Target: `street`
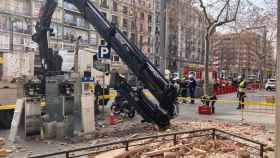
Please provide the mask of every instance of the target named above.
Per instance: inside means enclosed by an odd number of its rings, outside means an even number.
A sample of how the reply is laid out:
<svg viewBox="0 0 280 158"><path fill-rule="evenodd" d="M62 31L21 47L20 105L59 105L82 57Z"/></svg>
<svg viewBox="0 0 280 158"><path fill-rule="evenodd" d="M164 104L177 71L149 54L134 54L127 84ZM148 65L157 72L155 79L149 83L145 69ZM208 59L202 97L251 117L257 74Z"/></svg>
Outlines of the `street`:
<svg viewBox="0 0 280 158"><path fill-rule="evenodd" d="M93 145L100 143L109 142L129 138L133 135L139 135L139 136L156 134L159 132L154 130L150 124L144 123L140 123L141 118L138 114L134 119L130 120L124 120L116 125L112 126L107 124L108 121L101 121L106 123L106 128L98 127L98 132L93 135L88 136L86 135L81 135L72 139L67 139L66 141L48 140L41 140L38 138L26 139L28 140L19 139L18 143L14 144L7 144L6 146L13 151L10 157L22 157L27 154L42 154L42 151L47 152L52 152L82 147L86 146ZM270 110L271 113L258 113L262 111L263 107L247 107L245 108L251 112L244 112L242 117L242 112L236 109L237 105L234 103L216 103L216 113L212 115L201 115L197 113L197 108L200 104L200 100L196 100L196 104L180 104L180 113L178 117L172 120L173 124L174 123L182 121L184 122L197 121L204 122L213 121L233 123L247 123L251 125L255 125L260 124L266 127L268 131L272 131L274 126L274 116ZM263 99L258 96L267 95L274 95L274 92L269 92L259 91L255 93L249 93L246 99L253 101L260 101ZM219 95L218 99L229 100L237 100L236 94ZM8 138L9 130L0 130L0 137ZM108 117L110 107L106 107L105 110ZM260 137L255 139L261 140L264 139Z"/></svg>
<svg viewBox="0 0 280 158"><path fill-rule="evenodd" d="M242 111L236 109L238 104L236 103L231 103L230 101L235 101L239 100L236 97L236 93L231 93L233 94L230 94L218 96L218 100L225 100L225 102L229 101L230 102L228 103L219 103L221 102L216 103L216 111L214 115L201 115L197 113L197 109L199 105L200 101L198 100L195 102L199 103L194 105L188 104L184 104L180 105L180 114L178 118L179 119L186 119L184 118L193 119L204 119L208 120L209 119L229 121L241 121L243 118L245 122L260 123L273 125L275 121L275 115L272 113L276 112L270 107L250 106L245 108L244 112L240 112ZM273 92L258 91L255 93L248 93L246 98L245 101L254 101L265 102L265 98L262 96L267 95L275 95L275 93Z"/></svg>
<svg viewBox="0 0 280 158"><path fill-rule="evenodd" d="M0 88L0 104L8 104L15 103L16 101L16 89L14 88Z"/></svg>

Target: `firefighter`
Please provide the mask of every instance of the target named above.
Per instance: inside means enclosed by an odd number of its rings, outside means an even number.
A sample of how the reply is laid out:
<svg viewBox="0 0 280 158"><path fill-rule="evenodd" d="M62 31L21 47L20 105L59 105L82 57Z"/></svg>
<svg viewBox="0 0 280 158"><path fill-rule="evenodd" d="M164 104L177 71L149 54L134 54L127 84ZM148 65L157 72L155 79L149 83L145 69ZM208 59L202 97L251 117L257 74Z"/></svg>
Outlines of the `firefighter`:
<svg viewBox="0 0 280 158"><path fill-rule="evenodd" d="M244 109L244 103L246 95L246 92L245 92L247 84L244 78L245 77L239 76L238 79L239 79L238 90L239 104L237 108L238 109Z"/></svg>

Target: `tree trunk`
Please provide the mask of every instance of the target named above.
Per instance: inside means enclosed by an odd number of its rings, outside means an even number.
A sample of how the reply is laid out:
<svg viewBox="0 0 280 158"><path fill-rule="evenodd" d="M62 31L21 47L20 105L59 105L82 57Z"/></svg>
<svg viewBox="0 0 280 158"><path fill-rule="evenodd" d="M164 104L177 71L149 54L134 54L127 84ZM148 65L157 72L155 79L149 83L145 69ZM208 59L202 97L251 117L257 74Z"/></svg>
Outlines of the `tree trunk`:
<svg viewBox="0 0 280 158"><path fill-rule="evenodd" d="M210 94L209 89L209 53L210 49L209 51L210 45L210 37L207 33L207 35L205 35L204 40L205 44L205 48L204 52L205 50L204 59L204 69L205 67L204 73L204 77L203 92L204 95L208 95Z"/></svg>

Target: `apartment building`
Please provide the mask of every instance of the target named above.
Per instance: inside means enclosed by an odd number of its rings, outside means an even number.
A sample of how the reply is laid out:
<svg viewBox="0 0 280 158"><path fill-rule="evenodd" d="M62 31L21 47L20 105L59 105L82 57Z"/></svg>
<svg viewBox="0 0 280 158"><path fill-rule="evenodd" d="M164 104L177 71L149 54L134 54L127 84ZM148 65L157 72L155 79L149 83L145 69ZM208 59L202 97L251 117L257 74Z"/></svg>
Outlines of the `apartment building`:
<svg viewBox="0 0 280 158"><path fill-rule="evenodd" d="M35 43L31 39L32 34L35 33L35 26L43 0L8 0L10 1L0 0L0 54L3 58L3 63L0 69L0 74L2 79L11 80L12 78L24 75L31 78L37 71L40 71L41 63ZM62 4L60 0L58 6L54 14L51 25L54 30L55 36L51 37L49 42L51 47L55 49L62 49L73 50L75 38L82 35L81 42L81 47L97 47L97 36L95 31L84 20L73 6L66 3ZM62 9L63 5L65 9Z"/></svg>
<svg viewBox="0 0 280 158"><path fill-rule="evenodd" d="M35 43L31 41L31 36L35 31L35 25L38 18L40 7L42 6L43 0L0 0L0 60L0 78L9 80L16 76L23 75L32 77L35 74L40 71L41 66L37 48ZM131 40L135 41L148 57L152 49L151 41L152 13L152 5L151 0L92 0L95 4L102 12L107 19L118 26ZM81 36L80 49L96 53L99 45L106 44L100 36L95 30L81 15L73 5L59 0L58 2L58 6L54 13L51 26L54 30L55 36L50 37L49 43L51 47L57 50L64 49L71 53L74 51L76 37ZM127 69L115 53L112 58L112 66L122 70ZM22 67L23 63L26 63L27 67ZM14 66L10 66L12 62Z"/></svg>
<svg viewBox="0 0 280 158"><path fill-rule="evenodd" d="M264 49L264 44L263 37L257 33L251 32L242 32L241 33L219 34L221 35L216 34L212 39L211 42L212 61L214 67L215 66L223 76L230 76L235 77L242 74L246 76L250 75L254 75L258 76L260 73L260 71L263 71L264 77L268 77L272 75L273 68L274 64L273 55L273 51L271 43L267 42Z"/></svg>
<svg viewBox="0 0 280 158"><path fill-rule="evenodd" d="M100 7L100 9L103 14L108 20L117 25L120 30L132 41L140 48L147 57L150 57L152 53L152 44L151 40L152 34L152 25L153 9L153 5L152 0L96 0ZM119 62L120 58L113 51L113 64L112 63L113 68L118 69L117 67L124 66L122 65L114 64ZM100 40L101 44L104 41ZM127 72L127 67L126 70Z"/></svg>
<svg viewBox="0 0 280 158"><path fill-rule="evenodd" d="M196 7L192 6L191 0L171 0L167 2L167 37L167 45L166 64L166 68L173 72L182 71L186 67L190 65L195 69L199 67L203 64L204 54L204 39L206 23L205 19L201 11L199 11ZM155 63L158 67L160 63L160 57L161 55L159 51L160 41L160 0L155 0L155 6L156 10L155 15L155 26L156 28L154 33L155 35L154 54L155 52L154 58Z"/></svg>

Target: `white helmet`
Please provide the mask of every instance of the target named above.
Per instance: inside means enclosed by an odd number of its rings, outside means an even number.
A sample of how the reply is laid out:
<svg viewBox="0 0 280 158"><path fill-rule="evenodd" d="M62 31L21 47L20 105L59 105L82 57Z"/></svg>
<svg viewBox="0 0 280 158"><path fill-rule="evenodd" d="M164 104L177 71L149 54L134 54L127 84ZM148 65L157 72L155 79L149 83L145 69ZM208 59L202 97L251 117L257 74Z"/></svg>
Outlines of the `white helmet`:
<svg viewBox="0 0 280 158"><path fill-rule="evenodd" d="M242 77L240 74L238 77L239 80L243 78Z"/></svg>
<svg viewBox="0 0 280 158"><path fill-rule="evenodd" d="M194 78L194 76L195 75L191 74L187 77L192 78Z"/></svg>

